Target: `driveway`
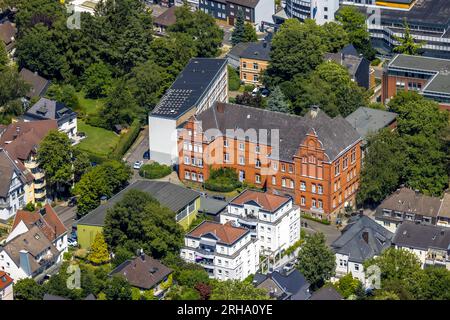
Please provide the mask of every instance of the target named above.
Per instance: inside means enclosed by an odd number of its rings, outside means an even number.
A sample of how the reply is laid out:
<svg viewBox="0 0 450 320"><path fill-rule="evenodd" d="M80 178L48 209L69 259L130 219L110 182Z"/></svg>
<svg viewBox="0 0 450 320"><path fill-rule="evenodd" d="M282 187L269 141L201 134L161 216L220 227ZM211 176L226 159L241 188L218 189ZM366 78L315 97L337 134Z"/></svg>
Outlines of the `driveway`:
<svg viewBox="0 0 450 320"><path fill-rule="evenodd" d="M140 131L139 135L134 143L127 152L124 157L124 160L133 168L133 164L137 161L143 160L145 164L148 161L143 159L143 154L149 150L149 133L148 126L146 126ZM138 170L133 169L133 175L131 182L133 182L139 178Z"/></svg>
<svg viewBox="0 0 450 320"><path fill-rule="evenodd" d="M302 224L306 223L308 227L304 228L307 233L321 232L325 235L326 241L326 243L328 246L336 240L341 234L341 232L337 229L335 225L331 224L332 225L326 225L310 220L306 219L302 219Z"/></svg>

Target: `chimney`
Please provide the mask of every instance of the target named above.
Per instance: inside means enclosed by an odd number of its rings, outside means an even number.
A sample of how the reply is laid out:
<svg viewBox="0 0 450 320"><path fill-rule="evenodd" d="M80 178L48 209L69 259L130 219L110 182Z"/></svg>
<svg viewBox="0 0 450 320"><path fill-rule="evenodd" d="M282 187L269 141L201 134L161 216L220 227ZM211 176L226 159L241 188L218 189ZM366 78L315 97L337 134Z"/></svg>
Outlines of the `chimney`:
<svg viewBox="0 0 450 320"><path fill-rule="evenodd" d="M362 237L364 241L368 244L368 233L369 232L365 231L362 233Z"/></svg>
<svg viewBox="0 0 450 320"><path fill-rule="evenodd" d="M140 251L140 257L142 261L145 261L145 254L142 248Z"/></svg>
<svg viewBox="0 0 450 320"><path fill-rule="evenodd" d="M31 268L29 258L28 251L24 250L20 250L20 267L24 272L26 275L31 276L32 272L31 273Z"/></svg>
<svg viewBox="0 0 450 320"><path fill-rule="evenodd" d="M311 108L310 113L312 118L315 118L317 116L320 109L318 105L312 105Z"/></svg>

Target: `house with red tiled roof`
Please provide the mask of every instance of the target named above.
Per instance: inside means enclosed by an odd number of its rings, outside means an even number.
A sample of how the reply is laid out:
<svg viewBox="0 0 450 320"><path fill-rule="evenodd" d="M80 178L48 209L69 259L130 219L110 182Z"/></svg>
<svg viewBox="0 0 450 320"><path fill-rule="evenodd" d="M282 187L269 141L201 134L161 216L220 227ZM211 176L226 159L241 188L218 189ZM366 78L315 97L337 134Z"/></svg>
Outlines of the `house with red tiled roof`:
<svg viewBox="0 0 450 320"><path fill-rule="evenodd" d="M280 254L300 239L300 208L293 203L293 198L289 196L284 196L272 194L266 192L250 190L246 190L228 203L227 209L220 214L220 222L225 223L232 222L234 225L246 228L251 231L251 236L259 240L258 242L261 254L267 256L273 257Z"/></svg>
<svg viewBox="0 0 450 320"><path fill-rule="evenodd" d="M56 248L61 253L68 252L68 231L52 207L48 203L44 207L32 212L22 210L18 210L14 219L11 231L6 240L8 242L20 235L25 233L35 226L39 228L45 236ZM62 258L61 254L56 261L59 262Z"/></svg>
<svg viewBox="0 0 450 320"><path fill-rule="evenodd" d="M6 272L2 271L0 271L0 301L3 300L14 300L13 295L13 280Z"/></svg>
<svg viewBox="0 0 450 320"><path fill-rule="evenodd" d="M50 131L58 129L57 120L42 120L40 121L32 121L28 122L22 121L15 122L5 127L0 128L0 148L6 150L15 163L26 172L27 179L31 179L32 183L30 188L25 189L27 201L33 203L46 201L46 184L44 171L39 167L36 159L37 151L39 144Z"/></svg>
<svg viewBox="0 0 450 320"><path fill-rule="evenodd" d="M257 239L251 236L250 230L234 225L230 222L225 224L213 221L205 221L186 234L184 246L181 250L181 257L187 262L200 264L206 270L210 277L220 280L226 280L231 279L242 280L257 271L259 267L259 247L257 243Z"/></svg>

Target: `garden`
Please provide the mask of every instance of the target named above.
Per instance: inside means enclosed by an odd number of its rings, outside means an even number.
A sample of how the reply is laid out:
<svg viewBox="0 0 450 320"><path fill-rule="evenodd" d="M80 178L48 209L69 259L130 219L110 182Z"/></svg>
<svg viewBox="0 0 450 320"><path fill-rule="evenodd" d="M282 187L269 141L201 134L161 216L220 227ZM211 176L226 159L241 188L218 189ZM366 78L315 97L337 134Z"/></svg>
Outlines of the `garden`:
<svg viewBox="0 0 450 320"><path fill-rule="evenodd" d="M140 176L147 179L159 179L164 177L168 175L172 172L172 167L154 162L153 163L144 165L140 168L139 173Z"/></svg>
<svg viewBox="0 0 450 320"><path fill-rule="evenodd" d="M208 190L219 192L230 192L235 190L241 187L242 183L239 181L237 172L231 168L221 168L217 169L211 169L209 178L205 181L204 186Z"/></svg>

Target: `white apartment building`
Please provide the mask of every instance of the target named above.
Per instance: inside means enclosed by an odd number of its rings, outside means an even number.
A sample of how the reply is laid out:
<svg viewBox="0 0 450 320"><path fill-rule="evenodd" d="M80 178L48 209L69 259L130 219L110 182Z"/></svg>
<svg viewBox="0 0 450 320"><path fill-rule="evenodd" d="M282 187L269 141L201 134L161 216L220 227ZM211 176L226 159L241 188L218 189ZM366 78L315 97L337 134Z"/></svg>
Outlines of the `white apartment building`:
<svg viewBox="0 0 450 320"><path fill-rule="evenodd" d="M246 190L230 202L226 211L220 214L220 223L232 222L234 225L246 228L251 231L251 236L258 239L260 254L272 256L281 253L300 239L300 208L294 205L291 197L270 194L258 191Z"/></svg>
<svg viewBox="0 0 450 320"><path fill-rule="evenodd" d="M251 274L255 274L259 267L259 251L258 240L251 236L250 230L240 227L233 226L231 223L223 224L211 221L205 221L185 236L185 245L181 250L181 258L188 262L200 264L208 273L211 278L222 280L243 280Z"/></svg>
<svg viewBox="0 0 450 320"><path fill-rule="evenodd" d="M331 22L335 20L335 14L339 7L339 0L286 0L286 4L285 9L286 15L290 18L296 18L302 21L307 19L311 19L315 20L317 24L322 25L328 22Z"/></svg>
<svg viewBox="0 0 450 320"><path fill-rule="evenodd" d="M178 163L178 130L190 117L211 107L216 101L223 102L228 102L228 84L227 59L198 58L190 60L184 70L180 73L175 81L149 116L149 141L150 159L163 164L172 165Z"/></svg>

